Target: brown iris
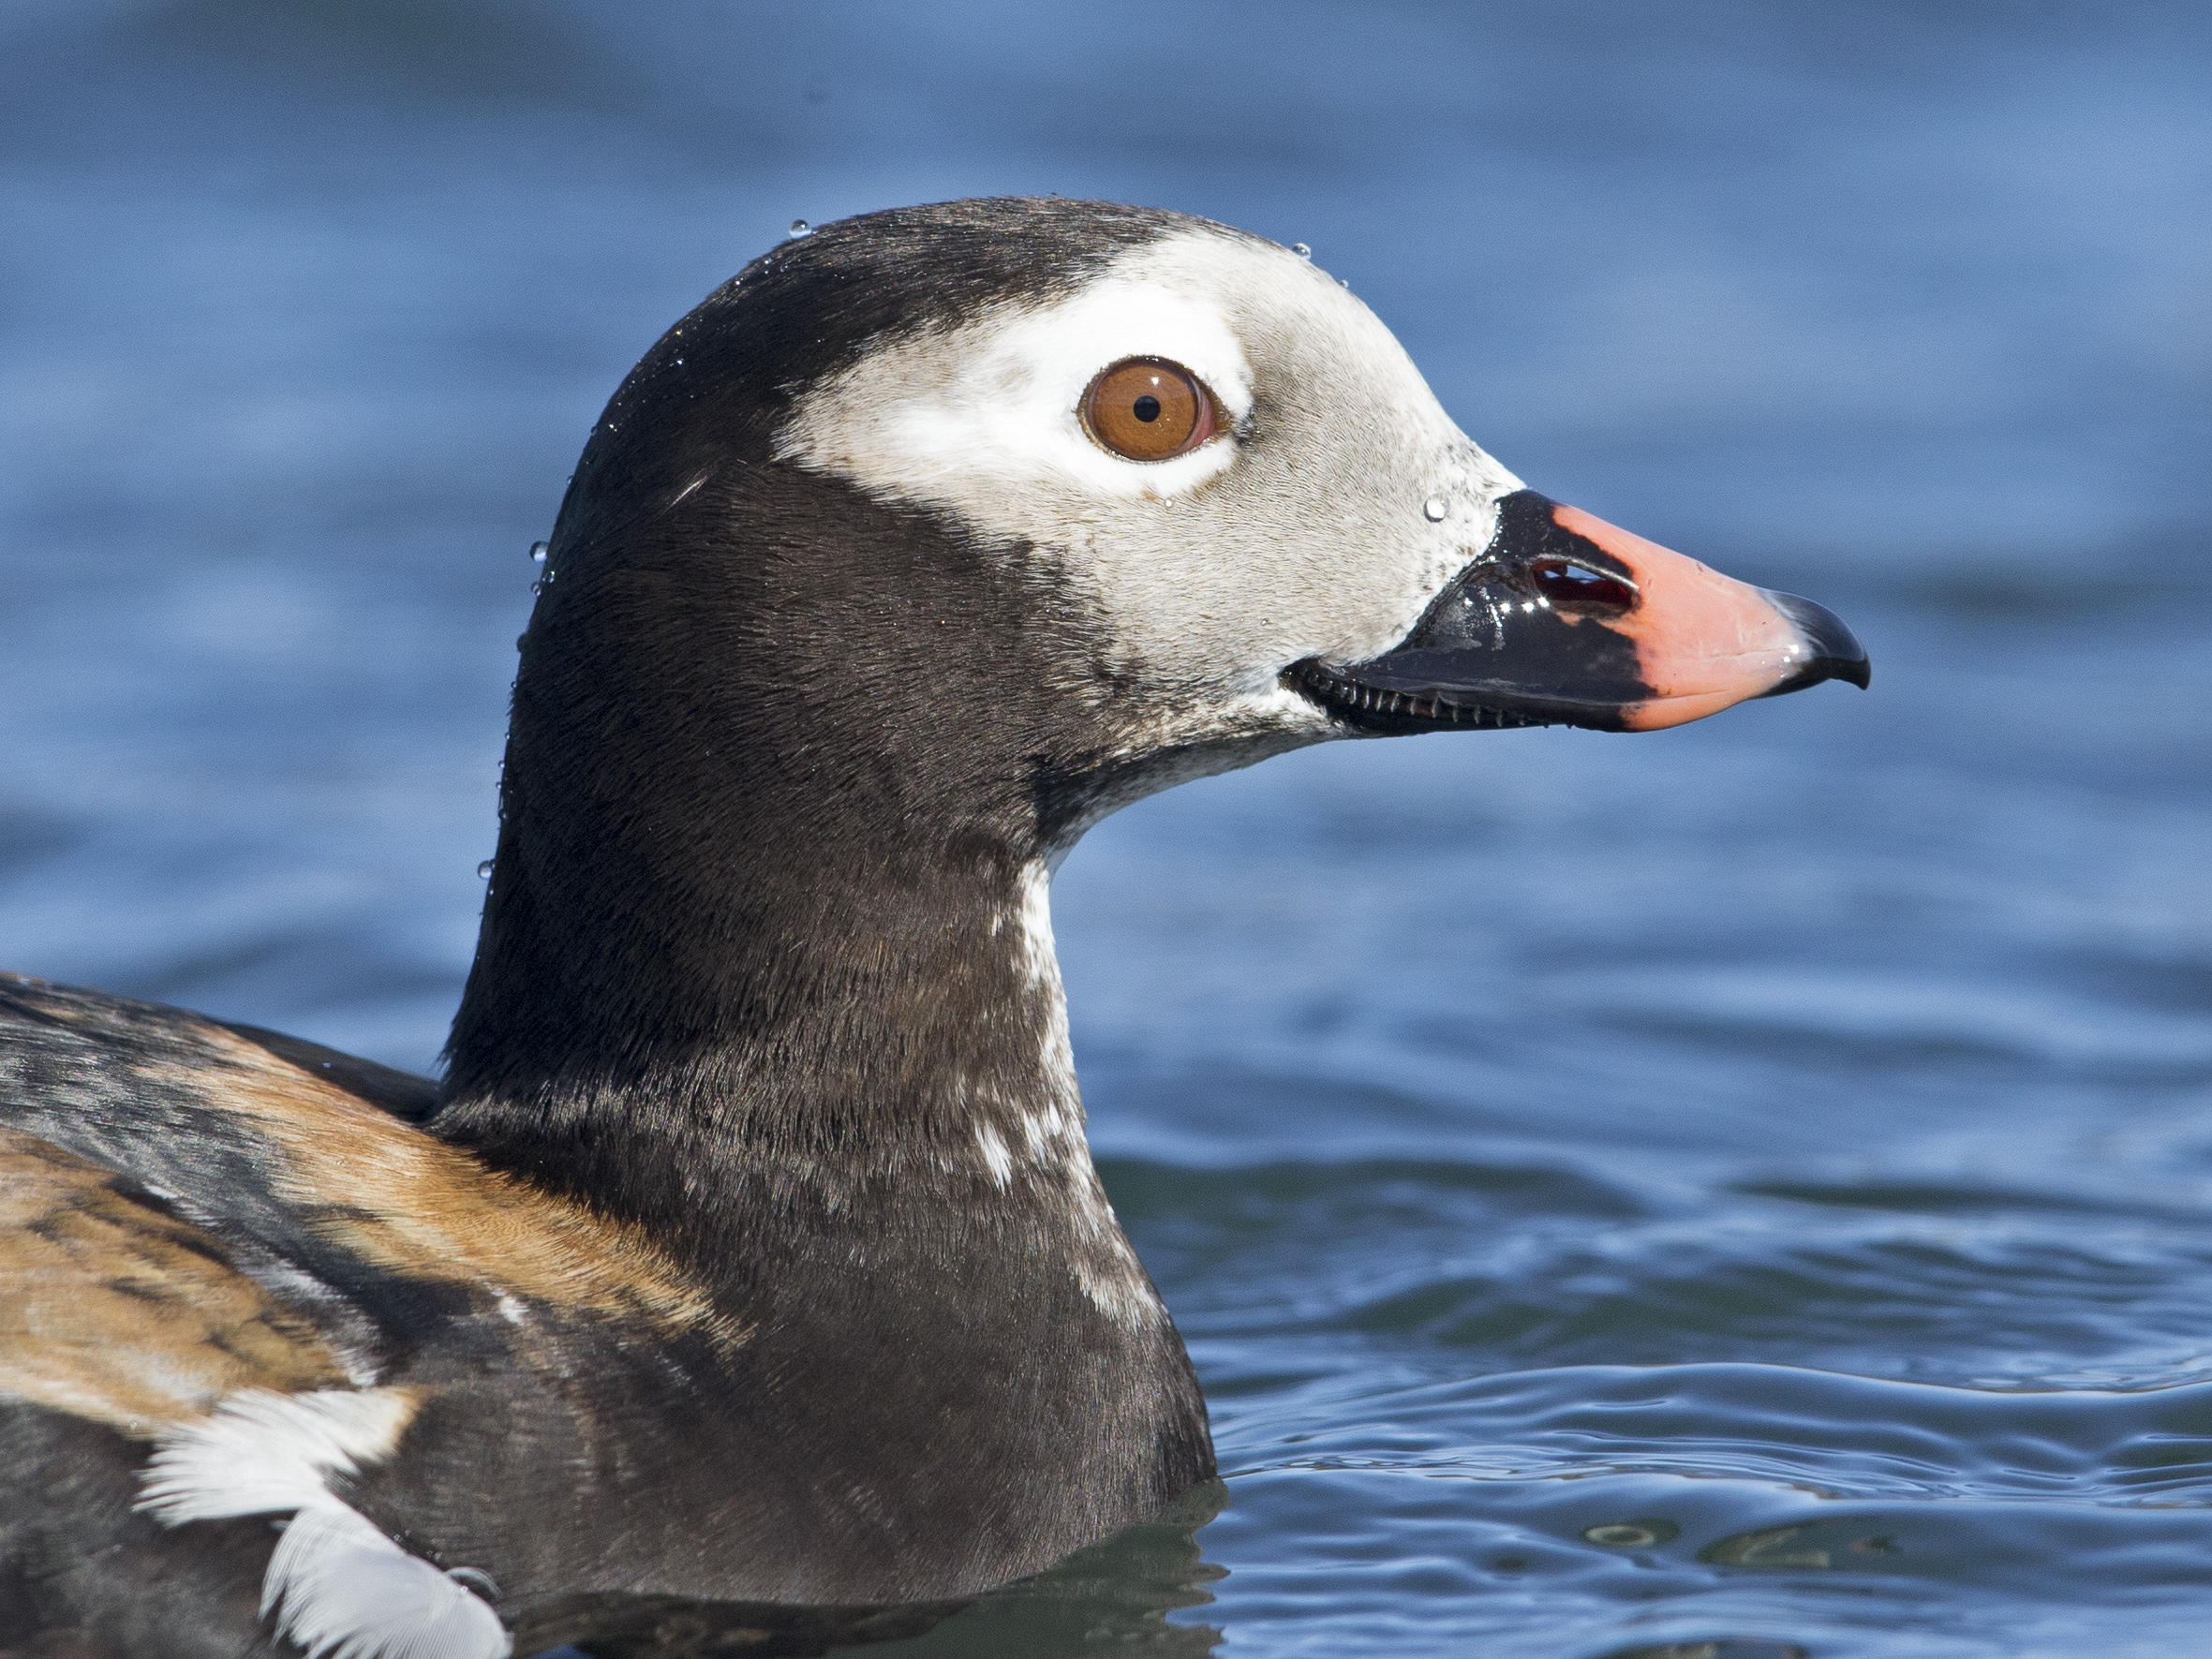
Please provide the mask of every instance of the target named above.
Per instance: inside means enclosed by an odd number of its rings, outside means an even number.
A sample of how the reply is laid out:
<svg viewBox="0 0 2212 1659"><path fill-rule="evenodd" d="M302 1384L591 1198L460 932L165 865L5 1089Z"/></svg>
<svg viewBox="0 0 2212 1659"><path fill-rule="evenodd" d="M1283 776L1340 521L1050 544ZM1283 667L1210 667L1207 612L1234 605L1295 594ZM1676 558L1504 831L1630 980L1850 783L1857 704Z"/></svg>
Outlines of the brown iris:
<svg viewBox="0 0 2212 1659"><path fill-rule="evenodd" d="M1217 432L1219 423L1215 402L1201 381L1180 365L1161 358L1132 358L1109 366L1093 379L1082 399L1081 413L1087 429L1101 446L1122 457L1142 462L1163 461L1193 451Z"/></svg>

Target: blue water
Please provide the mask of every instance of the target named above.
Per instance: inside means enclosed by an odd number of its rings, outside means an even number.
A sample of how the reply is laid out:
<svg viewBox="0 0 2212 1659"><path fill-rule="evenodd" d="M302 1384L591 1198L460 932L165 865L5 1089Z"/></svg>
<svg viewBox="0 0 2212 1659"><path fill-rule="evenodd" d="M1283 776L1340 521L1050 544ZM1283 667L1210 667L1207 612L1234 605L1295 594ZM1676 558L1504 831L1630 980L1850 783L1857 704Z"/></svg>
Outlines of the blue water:
<svg viewBox="0 0 2212 1659"><path fill-rule="evenodd" d="M657 332L796 218L984 191L1062 191L1173 205L1306 243L1397 329L1462 426L1543 491L1847 615L1874 652L1874 692L1827 688L1651 737L1523 732L1337 746L1177 792L1111 820L1067 864L1054 900L1095 1140L1116 1201L1190 1340L1214 1404L1229 1506L1197 1535L1154 1528L921 1637L915 1656L1104 1652L1927 1659L2204 1652L2212 1616L2212 40L2202 5L1586 3L1185 6L572 4L565 0L12 0L0 19L0 940L7 966L202 1008L427 1068L468 966L527 559L601 401Z"/></svg>

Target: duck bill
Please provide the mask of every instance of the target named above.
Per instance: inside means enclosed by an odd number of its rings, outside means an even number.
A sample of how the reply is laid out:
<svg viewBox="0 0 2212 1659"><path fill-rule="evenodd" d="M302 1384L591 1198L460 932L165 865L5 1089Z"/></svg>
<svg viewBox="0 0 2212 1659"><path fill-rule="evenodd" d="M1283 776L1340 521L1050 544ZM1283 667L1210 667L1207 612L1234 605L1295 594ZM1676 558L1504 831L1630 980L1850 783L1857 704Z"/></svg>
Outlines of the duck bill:
<svg viewBox="0 0 2212 1659"><path fill-rule="evenodd" d="M1686 723L1746 700L1798 690L1829 679L1869 684L1867 654L1839 617L1808 600L1751 586L1582 511L1523 490L1502 498L1492 542L1439 596L1403 643L1374 659L1341 666L1315 658L1290 670L1292 682L1355 729L1377 732L1565 724L1611 731L1649 731Z"/></svg>

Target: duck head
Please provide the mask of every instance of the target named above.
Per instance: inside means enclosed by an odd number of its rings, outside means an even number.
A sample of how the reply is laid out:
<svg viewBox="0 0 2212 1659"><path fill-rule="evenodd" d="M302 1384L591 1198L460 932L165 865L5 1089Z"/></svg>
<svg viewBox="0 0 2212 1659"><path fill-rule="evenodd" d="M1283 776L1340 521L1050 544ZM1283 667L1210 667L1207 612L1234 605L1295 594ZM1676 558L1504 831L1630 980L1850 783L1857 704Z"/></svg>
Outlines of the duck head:
<svg viewBox="0 0 2212 1659"><path fill-rule="evenodd" d="M478 963L452 1048L458 1090L493 1089L505 1057L576 1056L604 1073L648 1050L705 1045L847 1006L861 978L906 974L899 1053L972 1043L975 1013L1005 988L943 989L961 929L1025 913L1023 894L1100 815L1165 785L1330 738L1551 723L1646 731L1834 676L1865 684L1865 655L1837 619L1810 602L1756 589L1535 493L1456 428L1388 330L1344 287L1291 248L1179 215L1053 199L968 201L880 213L824 227L759 259L672 329L631 373L593 431L562 508L516 681L499 844ZM818 1062L808 1088L859 1088Z"/></svg>
<svg viewBox="0 0 2212 1659"><path fill-rule="evenodd" d="M872 499L934 516L1014 571L1076 628L1081 662L1065 678L1097 747L1081 819L1161 784L1328 737L1559 723L1615 731L1654 730L1835 676L1865 685L1866 655L1837 617L1811 601L1754 588L1529 489L1456 428L1394 337L1364 304L1299 252L1209 222L1053 201L967 204L835 226L774 258L787 270L835 262L846 282L880 281L890 231L947 238L1001 225L1024 273L949 314L933 305L797 387L773 441L777 463L848 482Z"/></svg>

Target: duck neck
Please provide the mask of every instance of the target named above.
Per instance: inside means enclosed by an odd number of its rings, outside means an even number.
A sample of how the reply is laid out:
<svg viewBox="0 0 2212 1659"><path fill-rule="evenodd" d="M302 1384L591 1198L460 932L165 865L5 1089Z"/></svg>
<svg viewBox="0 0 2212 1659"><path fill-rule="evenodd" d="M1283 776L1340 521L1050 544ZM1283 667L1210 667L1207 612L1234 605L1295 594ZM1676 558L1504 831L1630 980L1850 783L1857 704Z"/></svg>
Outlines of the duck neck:
<svg viewBox="0 0 2212 1659"><path fill-rule="evenodd" d="M870 1227L888 1208L1011 1209L1087 1231L1098 1209L1050 926L1047 872L1042 861L942 847L928 860L883 859L862 884L810 879L761 881L751 903L721 905L703 930L700 896L677 886L657 906L624 905L622 936L580 943L551 926L521 856L525 835L503 836L482 948L456 1029L440 1132L499 1167L642 1226L686 1252L723 1262L765 1196L782 1213L796 1205Z"/></svg>
<svg viewBox="0 0 2212 1659"><path fill-rule="evenodd" d="M884 506L834 481L772 465L724 466L687 483L681 445L599 461L597 438L572 489L521 653L500 796L501 826L474 965L453 1031L439 1133L502 1168L640 1226L715 1272L777 1247L762 1227L863 1235L1020 1225L1023 1249L1053 1253L1117 1230L1099 1194L1084 1138L1047 906L1047 853L1068 839L1101 757L1091 674L1053 596L1024 567L944 524Z"/></svg>
<svg viewBox="0 0 2212 1659"><path fill-rule="evenodd" d="M939 1481L947 1457L974 1477L1023 1546L1009 1571L1027 1571L1146 1514L1213 1470L1202 1398L1180 1338L1106 1203L1086 1145L1048 915L1047 866L976 835L883 849L860 881L832 857L798 867L768 856L732 862L715 906L695 889L661 881L632 900L578 907L544 891L527 800L512 791L480 956L454 1034L448 1101L433 1128L494 1166L619 1219L655 1241L748 1338L735 1350L695 1359L721 1379L698 1398L743 1401L743 1422L712 1421L689 1444L700 1458L742 1445L748 1469L786 1464L794 1490L820 1481L824 1459L862 1459L872 1502L946 1529ZM590 870L602 881L633 868L638 844L617 839ZM877 1461L918 1433L915 1480L882 1474ZM590 940L565 930L581 914L598 925Z"/></svg>

